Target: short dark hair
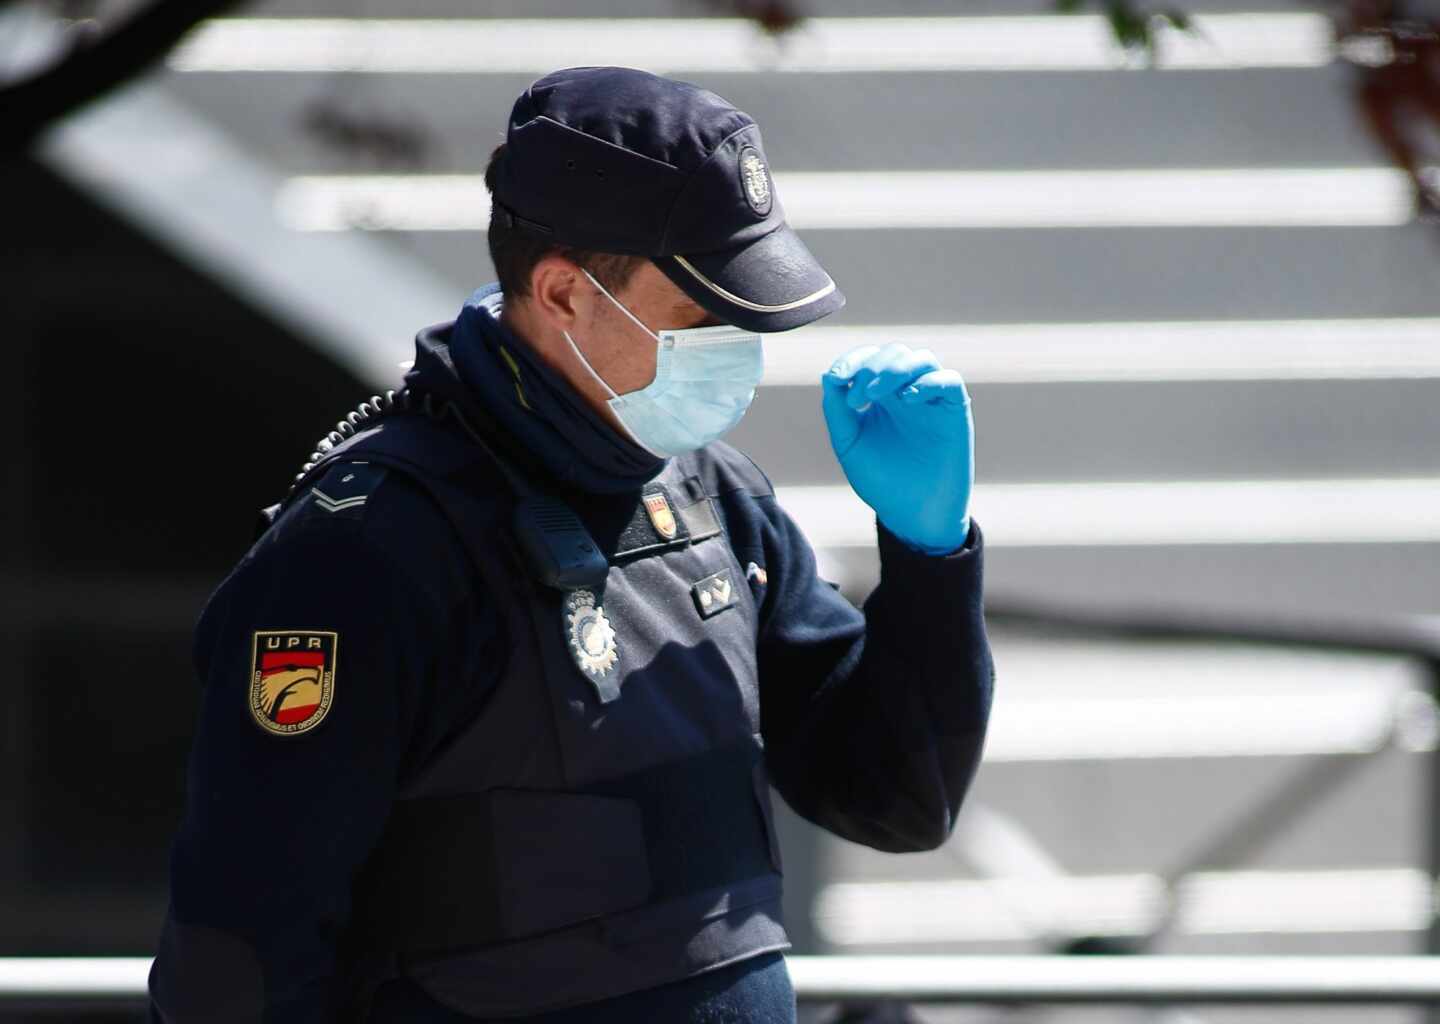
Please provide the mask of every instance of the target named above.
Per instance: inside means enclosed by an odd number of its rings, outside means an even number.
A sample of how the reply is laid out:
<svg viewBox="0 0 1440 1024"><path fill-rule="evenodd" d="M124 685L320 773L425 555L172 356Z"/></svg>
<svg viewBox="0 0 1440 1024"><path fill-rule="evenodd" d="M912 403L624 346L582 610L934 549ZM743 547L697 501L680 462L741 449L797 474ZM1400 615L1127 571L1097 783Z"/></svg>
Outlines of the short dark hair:
<svg viewBox="0 0 1440 1024"><path fill-rule="evenodd" d="M646 258L641 256L599 252L560 245L520 228L508 225L505 219L496 217L497 209L493 206L488 232L488 246L502 292L508 296L527 296L530 291L530 277L536 265L547 256L558 255L574 262L589 272L607 289L613 292L623 289ZM499 166L505 155L506 144L502 142L492 153L484 177L487 190L494 195Z"/></svg>

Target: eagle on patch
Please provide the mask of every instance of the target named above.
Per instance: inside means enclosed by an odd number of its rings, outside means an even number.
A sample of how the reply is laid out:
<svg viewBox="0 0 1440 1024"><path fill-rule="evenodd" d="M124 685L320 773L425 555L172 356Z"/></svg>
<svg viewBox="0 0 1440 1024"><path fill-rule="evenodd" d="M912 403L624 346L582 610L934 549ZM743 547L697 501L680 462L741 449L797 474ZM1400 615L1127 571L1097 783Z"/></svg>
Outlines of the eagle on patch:
<svg viewBox="0 0 1440 1024"><path fill-rule="evenodd" d="M252 663L248 701L252 717L261 728L274 735L291 736L310 731L323 721L333 704L338 648L338 633L330 631L286 630L255 632L253 636Z"/></svg>

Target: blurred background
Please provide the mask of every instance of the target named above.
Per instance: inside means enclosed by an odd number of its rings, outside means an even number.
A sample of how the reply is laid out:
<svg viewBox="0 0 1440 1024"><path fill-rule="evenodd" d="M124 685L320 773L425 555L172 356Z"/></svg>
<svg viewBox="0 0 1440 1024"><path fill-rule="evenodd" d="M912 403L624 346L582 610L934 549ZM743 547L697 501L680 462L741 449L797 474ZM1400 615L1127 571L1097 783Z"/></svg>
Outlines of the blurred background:
<svg viewBox="0 0 1440 1024"><path fill-rule="evenodd" d="M988 756L952 843L930 854L883 856L784 817L788 914L798 953L1407 953L1424 951L1433 920L1433 682L1412 658L1214 641L1120 640L1034 618L1035 609L1313 623L1318 631L1416 627L1440 610L1440 230L1430 165L1440 159L1440 84L1432 13L1417 3L1176 0L1178 6L1039 0L804 0L803 4L670 0L0 1L0 327L10 380L0 407L0 639L5 649L0 735L0 955L149 955L164 911L167 847L178 818L196 698L188 636L205 597L248 546L257 509L279 498L318 438L363 397L396 385L417 328L453 317L470 290L490 280L482 170L517 93L546 70L585 62L635 65L711 87L759 120L788 217L850 297L841 315L767 342L766 385L731 440L758 458L821 553L824 571L858 602L876 580L871 518L845 488L819 416L818 373L850 345L895 340L931 348L969 380L978 431L975 515L984 528L999 682ZM1420 1021L1413 1009L919 1009L922 1021Z"/></svg>

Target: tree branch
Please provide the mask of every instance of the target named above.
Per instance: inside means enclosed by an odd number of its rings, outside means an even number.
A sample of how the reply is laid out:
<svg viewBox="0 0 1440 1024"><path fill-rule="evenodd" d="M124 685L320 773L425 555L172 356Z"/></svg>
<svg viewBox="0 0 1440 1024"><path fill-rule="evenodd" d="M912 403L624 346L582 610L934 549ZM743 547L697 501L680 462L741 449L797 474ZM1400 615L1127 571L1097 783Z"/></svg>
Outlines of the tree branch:
<svg viewBox="0 0 1440 1024"><path fill-rule="evenodd" d="M13 151L27 147L42 129L90 101L133 78L161 60L187 32L202 20L242 5L246 0L159 0L100 38L81 34L68 53L47 70L0 91L0 147Z"/></svg>

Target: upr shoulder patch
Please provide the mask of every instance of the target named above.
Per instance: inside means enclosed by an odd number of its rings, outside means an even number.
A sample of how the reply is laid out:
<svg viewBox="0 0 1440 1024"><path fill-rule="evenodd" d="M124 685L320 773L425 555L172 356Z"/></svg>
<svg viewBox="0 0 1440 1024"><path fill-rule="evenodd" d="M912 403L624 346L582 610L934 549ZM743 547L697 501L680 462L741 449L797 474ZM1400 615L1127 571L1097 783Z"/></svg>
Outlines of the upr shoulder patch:
<svg viewBox="0 0 1440 1024"><path fill-rule="evenodd" d="M267 631L256 631L253 636L252 665L248 702L252 717L261 728L274 735L293 736L312 730L324 720L333 704L338 654L338 633L329 631L295 630Z"/></svg>

